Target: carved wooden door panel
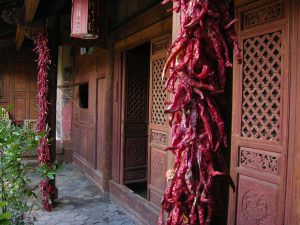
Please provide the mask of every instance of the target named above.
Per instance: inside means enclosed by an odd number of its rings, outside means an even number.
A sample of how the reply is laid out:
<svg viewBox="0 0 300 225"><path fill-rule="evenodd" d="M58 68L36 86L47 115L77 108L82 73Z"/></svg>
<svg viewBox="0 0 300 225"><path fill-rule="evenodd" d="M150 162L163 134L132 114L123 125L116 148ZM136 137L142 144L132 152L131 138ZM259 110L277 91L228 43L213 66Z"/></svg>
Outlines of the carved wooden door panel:
<svg viewBox="0 0 300 225"><path fill-rule="evenodd" d="M164 191L166 187L166 178L165 174L167 169L168 159L168 155L165 149L168 144L168 128L166 115L164 114L165 104L167 100L167 93L163 90L166 79L162 80L161 77L162 70L165 63L170 42L170 34L151 41L151 58L150 62L151 64L150 75L149 120L149 145L148 155L149 159L148 163L149 167L149 177L148 181L149 197L150 202L155 206L160 206L160 202Z"/></svg>
<svg viewBox="0 0 300 225"><path fill-rule="evenodd" d="M125 70L125 110L125 114L124 118L125 122L124 143L124 179L123 183L126 184L147 181L147 148L148 136L147 132L148 120L148 89L149 67L149 57L142 54L131 52L127 52L124 54Z"/></svg>
<svg viewBox="0 0 300 225"><path fill-rule="evenodd" d="M286 179L286 173L288 125L287 121L288 105L289 100L288 95L288 55L285 50L288 46L289 33L287 27L287 21L284 16L287 8L286 1L255 1L253 3L237 8L236 12L239 19L238 30L238 35L243 57L242 65L235 64L234 70L233 95L233 115L231 167L231 173L235 181L237 189L236 193L231 193L228 224L245 225L284 225L284 207Z"/></svg>

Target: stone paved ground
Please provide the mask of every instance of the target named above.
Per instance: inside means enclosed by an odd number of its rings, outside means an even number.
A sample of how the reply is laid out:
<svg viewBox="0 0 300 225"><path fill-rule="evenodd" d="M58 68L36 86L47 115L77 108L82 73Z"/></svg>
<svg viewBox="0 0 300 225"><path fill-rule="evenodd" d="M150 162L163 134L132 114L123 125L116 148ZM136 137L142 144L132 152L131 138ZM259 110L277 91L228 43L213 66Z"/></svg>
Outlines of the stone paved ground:
<svg viewBox="0 0 300 225"><path fill-rule="evenodd" d="M51 212L47 212L41 209L40 204L33 200L28 201L32 205L32 209L29 215L30 219L34 225L89 225L93 224L102 225L106 224L113 225L133 225L135 224L129 216L100 192L98 188L92 183L75 167L71 165L67 165L64 171L57 175L57 186L59 190L59 197L57 200L57 207ZM37 181L36 175L32 175L34 180Z"/></svg>

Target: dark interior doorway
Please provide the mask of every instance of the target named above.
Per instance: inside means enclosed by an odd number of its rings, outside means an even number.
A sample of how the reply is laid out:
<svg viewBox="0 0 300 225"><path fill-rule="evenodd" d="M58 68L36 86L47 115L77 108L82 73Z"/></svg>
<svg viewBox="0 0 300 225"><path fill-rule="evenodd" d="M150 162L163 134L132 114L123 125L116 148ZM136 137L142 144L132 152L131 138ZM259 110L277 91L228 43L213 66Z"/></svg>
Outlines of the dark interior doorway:
<svg viewBox="0 0 300 225"><path fill-rule="evenodd" d="M141 196L147 199L147 160L148 138L148 113L149 105L148 101L149 93L150 56L150 43L146 43L128 51L123 54L123 64L124 68L123 70L125 77L124 128L124 151L123 158L124 162L123 177L123 184Z"/></svg>

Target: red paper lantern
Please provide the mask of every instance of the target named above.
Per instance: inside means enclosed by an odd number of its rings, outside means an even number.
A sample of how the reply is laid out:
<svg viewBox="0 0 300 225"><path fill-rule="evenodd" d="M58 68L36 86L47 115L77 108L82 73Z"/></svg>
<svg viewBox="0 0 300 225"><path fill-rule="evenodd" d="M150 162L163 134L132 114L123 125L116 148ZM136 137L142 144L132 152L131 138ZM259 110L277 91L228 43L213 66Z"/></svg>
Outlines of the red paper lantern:
<svg viewBox="0 0 300 225"><path fill-rule="evenodd" d="M100 14L99 9L100 9L99 4L100 0L73 0L72 10L71 23L71 37L73 37L83 39L97 39L99 35L100 30L99 27L99 18Z"/></svg>

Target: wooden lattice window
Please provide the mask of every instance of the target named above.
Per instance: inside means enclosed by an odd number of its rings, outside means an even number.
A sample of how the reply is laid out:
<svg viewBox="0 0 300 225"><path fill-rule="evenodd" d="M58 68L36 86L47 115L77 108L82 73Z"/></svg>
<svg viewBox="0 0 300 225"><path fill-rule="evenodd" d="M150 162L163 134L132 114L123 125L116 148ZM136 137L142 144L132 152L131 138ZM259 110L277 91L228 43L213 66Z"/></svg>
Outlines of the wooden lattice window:
<svg viewBox="0 0 300 225"><path fill-rule="evenodd" d="M243 84L242 107L242 122L241 135L245 137L265 140L280 141L281 92L282 54L282 31L278 31L251 38L245 39L243 42L243 56L244 60L243 65Z"/></svg>
<svg viewBox="0 0 300 225"><path fill-rule="evenodd" d="M152 61L152 104L151 121L153 124L164 125L166 124L166 117L164 112L165 108L165 103L167 99L167 95L165 91L162 89L164 89L164 85L166 81L166 77L163 81L161 78L162 70L166 60L165 58L164 58Z"/></svg>
<svg viewBox="0 0 300 225"><path fill-rule="evenodd" d="M4 72L0 72L0 101L5 101L6 99L6 81Z"/></svg>
<svg viewBox="0 0 300 225"><path fill-rule="evenodd" d="M147 100L148 96L148 88L147 88L149 72L145 73L141 73L142 69L132 67L130 63L127 69L128 78L127 76L127 109L126 116L127 120L138 121L143 121L147 120L148 102ZM141 66L145 66L136 64L136 67Z"/></svg>

